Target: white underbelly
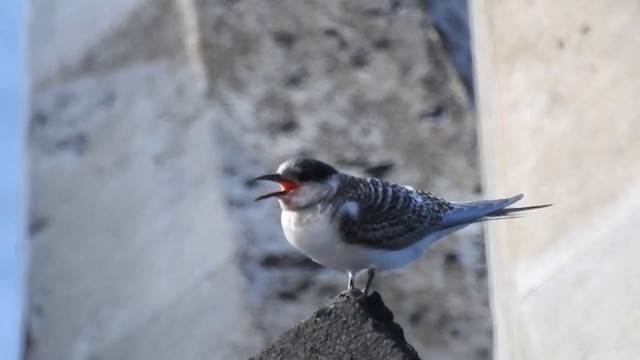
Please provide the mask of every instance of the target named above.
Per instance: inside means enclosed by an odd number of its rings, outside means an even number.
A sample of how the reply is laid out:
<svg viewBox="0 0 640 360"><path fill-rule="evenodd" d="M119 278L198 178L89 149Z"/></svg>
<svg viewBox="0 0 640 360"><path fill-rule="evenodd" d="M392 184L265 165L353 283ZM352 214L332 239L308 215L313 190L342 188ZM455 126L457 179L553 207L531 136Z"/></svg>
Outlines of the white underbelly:
<svg viewBox="0 0 640 360"><path fill-rule="evenodd" d="M394 251L382 250L347 244L341 241L336 227L331 224L327 213L321 213L317 211L302 212L282 211L281 221L285 236L290 244L319 264L332 268L348 272L355 273L368 268L374 268L380 271L384 271L399 268L415 260L422 255L427 245L431 243L432 239L425 239L405 249Z"/></svg>

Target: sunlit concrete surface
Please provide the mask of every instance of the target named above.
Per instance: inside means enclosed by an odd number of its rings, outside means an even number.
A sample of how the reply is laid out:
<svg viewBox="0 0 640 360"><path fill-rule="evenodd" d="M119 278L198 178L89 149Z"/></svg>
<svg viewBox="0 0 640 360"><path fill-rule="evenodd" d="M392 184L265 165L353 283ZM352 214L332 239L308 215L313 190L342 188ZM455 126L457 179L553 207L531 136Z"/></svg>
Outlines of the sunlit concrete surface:
<svg viewBox="0 0 640 360"><path fill-rule="evenodd" d="M640 284L639 240L640 186L640 39L640 3L633 0L605 1L510 1L485 0L472 2L473 29L475 40L477 81L476 88L479 100L485 184L490 195L499 195L524 192L527 203L551 202L555 205L518 221L491 224L488 243L492 284L497 359L636 359L640 351Z"/></svg>

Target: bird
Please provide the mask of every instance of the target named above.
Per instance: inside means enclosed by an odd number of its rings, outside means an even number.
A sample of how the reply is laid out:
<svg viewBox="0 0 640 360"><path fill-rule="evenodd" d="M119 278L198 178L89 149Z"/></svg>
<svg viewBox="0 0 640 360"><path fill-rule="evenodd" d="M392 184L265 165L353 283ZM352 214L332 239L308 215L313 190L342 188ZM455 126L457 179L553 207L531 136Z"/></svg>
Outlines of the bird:
<svg viewBox="0 0 640 360"><path fill-rule="evenodd" d="M256 177L251 181L271 181L280 185L280 190L257 197L255 201L277 198L281 209L281 224L285 237L290 244L315 262L327 267L346 272L349 276L346 292L359 291L365 295L369 293L375 274L401 268L419 258L431 244L443 237L474 223L490 220L518 217L524 212L549 206L550 204L522 207L508 207L523 198L522 194L500 199L464 202L448 201L431 193L373 178L362 178L338 171L334 167L316 159L306 158L294 158L283 162L274 174L268 174ZM367 280L363 289L356 289L354 283L356 274L367 271Z"/></svg>

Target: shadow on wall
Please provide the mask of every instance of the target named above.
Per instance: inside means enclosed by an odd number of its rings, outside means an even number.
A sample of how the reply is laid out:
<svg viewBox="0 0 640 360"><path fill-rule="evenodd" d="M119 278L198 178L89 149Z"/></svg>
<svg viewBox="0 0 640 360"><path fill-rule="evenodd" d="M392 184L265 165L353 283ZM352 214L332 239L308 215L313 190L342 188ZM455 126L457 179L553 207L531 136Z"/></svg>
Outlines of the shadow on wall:
<svg viewBox="0 0 640 360"><path fill-rule="evenodd" d="M445 49L450 56L451 60L457 71L469 95L470 100L474 102L473 63L471 50L469 17L467 0L422 0L428 15L441 38Z"/></svg>

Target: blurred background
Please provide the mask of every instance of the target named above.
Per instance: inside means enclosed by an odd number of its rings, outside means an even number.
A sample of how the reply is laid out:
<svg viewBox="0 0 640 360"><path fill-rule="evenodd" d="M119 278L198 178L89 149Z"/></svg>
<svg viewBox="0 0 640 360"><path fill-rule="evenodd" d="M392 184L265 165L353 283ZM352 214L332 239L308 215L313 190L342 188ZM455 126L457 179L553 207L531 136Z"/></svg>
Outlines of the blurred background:
<svg viewBox="0 0 640 360"><path fill-rule="evenodd" d="M2 221L15 230L3 259L2 301L17 330L24 314L23 331L7 331L7 344L22 336L22 356L27 359L247 359L345 288L345 275L316 265L290 247L282 235L276 201L255 203L251 200L264 191L248 181L255 176L274 171L280 162L298 155L319 158L347 172L407 184L453 200L470 200L526 193L523 204L556 203L523 219L491 224L486 248L481 226L470 227L434 245L425 256L402 272L380 276L375 285L422 359L633 359L640 351L640 284L638 221L640 210L640 31L640 4L633 0L578 2L473 0L331 0L311 3L292 0L114 0L106 3L75 0L34 0L23 5L28 11L27 75L19 76L2 107L21 104L6 100L22 86L29 98L23 123L19 112L0 120L7 138L8 194L14 205ZM23 53L18 35L15 48L6 47L18 65ZM25 129L26 162L20 163L21 129ZM24 222L24 241L15 241ZM22 269L28 270L28 282L21 281ZM28 167L28 182L19 176Z"/></svg>

